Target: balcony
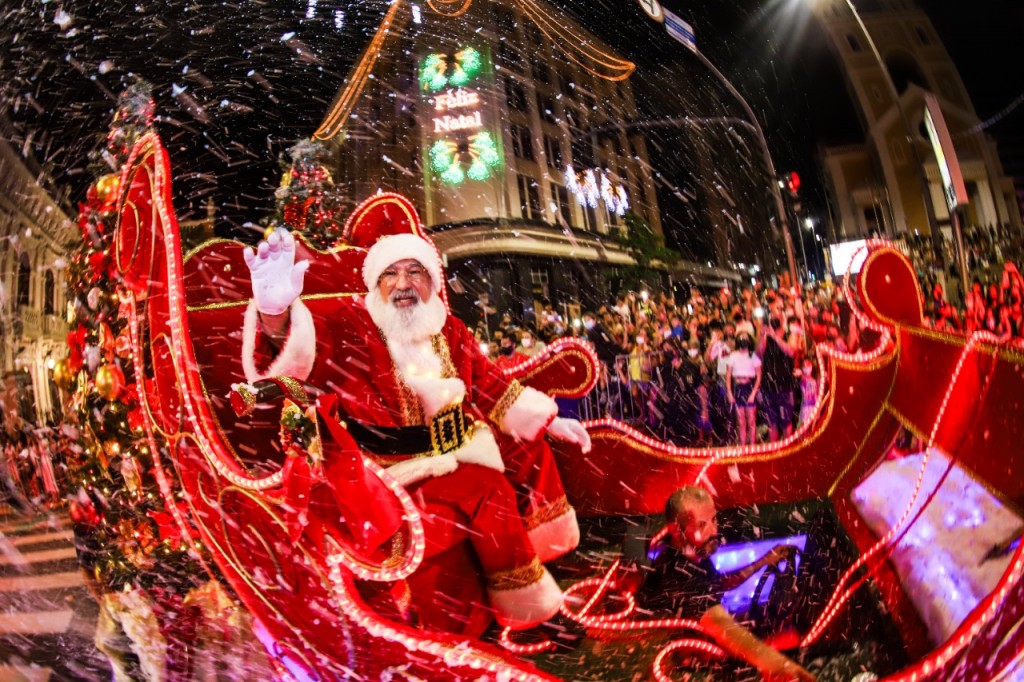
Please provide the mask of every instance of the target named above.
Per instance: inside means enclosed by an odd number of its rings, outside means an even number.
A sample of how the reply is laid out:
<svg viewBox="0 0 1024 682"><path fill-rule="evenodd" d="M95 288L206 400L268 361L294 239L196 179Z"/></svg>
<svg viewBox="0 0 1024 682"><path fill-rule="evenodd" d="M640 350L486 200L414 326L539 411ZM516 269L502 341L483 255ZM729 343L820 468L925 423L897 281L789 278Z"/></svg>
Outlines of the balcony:
<svg viewBox="0 0 1024 682"><path fill-rule="evenodd" d="M67 331L67 325L62 317L58 315L42 315L42 334L49 339L57 341L62 341L66 337Z"/></svg>
<svg viewBox="0 0 1024 682"><path fill-rule="evenodd" d="M28 339L32 339L39 338L43 332L43 315L37 310L29 306L20 306L18 314L21 325L21 337Z"/></svg>

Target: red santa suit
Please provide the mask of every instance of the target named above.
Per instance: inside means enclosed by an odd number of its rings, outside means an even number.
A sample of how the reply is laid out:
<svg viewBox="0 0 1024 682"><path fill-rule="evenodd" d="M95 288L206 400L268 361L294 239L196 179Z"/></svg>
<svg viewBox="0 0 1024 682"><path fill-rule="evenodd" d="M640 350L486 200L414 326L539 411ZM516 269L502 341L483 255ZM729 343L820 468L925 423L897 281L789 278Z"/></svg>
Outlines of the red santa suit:
<svg viewBox="0 0 1024 682"><path fill-rule="evenodd" d="M429 550L441 548L453 528L466 528L486 581L488 599L499 622L514 628L528 627L553 617L561 603L561 592L541 563L574 549L580 538L574 512L566 501L550 450L541 436L558 411L552 398L509 379L481 353L477 341L460 321L447 314L440 332L417 345L388 345L361 297L319 301L316 320L300 299L290 306L290 331L279 350L260 332L255 304L250 305L245 318L242 360L248 382L271 376L289 375L337 394L342 419L357 442L406 487L423 512ZM415 257L429 273L437 291L442 279L438 254L425 240L411 234L381 237L365 258L364 277L374 297L379 273L396 261ZM449 452L445 440L459 441ZM450 429L466 431L461 436Z"/></svg>

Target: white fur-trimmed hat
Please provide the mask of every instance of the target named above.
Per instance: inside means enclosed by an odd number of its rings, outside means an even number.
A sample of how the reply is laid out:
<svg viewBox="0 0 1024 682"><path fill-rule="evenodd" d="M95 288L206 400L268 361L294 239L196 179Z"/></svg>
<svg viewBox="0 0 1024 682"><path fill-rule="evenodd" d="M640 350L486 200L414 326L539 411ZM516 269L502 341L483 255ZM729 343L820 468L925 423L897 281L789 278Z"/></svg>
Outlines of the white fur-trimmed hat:
<svg viewBox="0 0 1024 682"><path fill-rule="evenodd" d="M441 291L443 282L439 256L434 246L421 237L411 233L381 236L368 251L363 264L363 279L368 291L372 291L376 286L382 272L396 262L407 259L415 259L426 269L431 278L435 291Z"/></svg>

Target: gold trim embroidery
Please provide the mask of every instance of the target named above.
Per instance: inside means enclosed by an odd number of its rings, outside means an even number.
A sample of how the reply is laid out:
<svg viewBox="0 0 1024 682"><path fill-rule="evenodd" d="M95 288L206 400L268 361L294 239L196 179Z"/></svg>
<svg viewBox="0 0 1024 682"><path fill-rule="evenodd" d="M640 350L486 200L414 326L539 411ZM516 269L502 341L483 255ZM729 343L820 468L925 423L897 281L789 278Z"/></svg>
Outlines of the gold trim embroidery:
<svg viewBox="0 0 1024 682"><path fill-rule="evenodd" d="M528 532L532 531L540 526L559 518L569 513L573 509L564 495L554 501L540 507L534 512L523 518L524 524Z"/></svg>
<svg viewBox="0 0 1024 682"><path fill-rule="evenodd" d="M442 367L442 376L445 378L452 378L457 376L456 369L451 358L450 351L446 338L441 334L432 335L431 341L434 352L440 358Z"/></svg>
<svg viewBox="0 0 1024 682"><path fill-rule="evenodd" d="M225 301L214 303L194 305L186 305L186 311L187 313L242 307L247 307L251 301L251 297L234 301ZM350 292L326 292L328 293L306 294L299 297L303 301L354 297L362 294Z"/></svg>
<svg viewBox="0 0 1024 682"><path fill-rule="evenodd" d="M544 569L538 558L534 557L530 563L524 566L488 575L487 582L491 591L507 591L525 588L540 581L544 573Z"/></svg>
<svg viewBox="0 0 1024 682"><path fill-rule="evenodd" d="M512 380L504 393L499 399L492 410L488 413L488 419L494 424L500 426L507 412L515 401L519 398L525 387L516 380Z"/></svg>

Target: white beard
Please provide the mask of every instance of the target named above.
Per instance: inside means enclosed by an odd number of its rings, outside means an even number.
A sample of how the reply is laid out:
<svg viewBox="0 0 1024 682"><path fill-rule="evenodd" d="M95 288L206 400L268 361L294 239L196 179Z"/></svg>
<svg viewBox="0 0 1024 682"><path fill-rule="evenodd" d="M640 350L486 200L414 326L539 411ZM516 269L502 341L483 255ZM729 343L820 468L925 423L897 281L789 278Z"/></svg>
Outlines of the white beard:
<svg viewBox="0 0 1024 682"><path fill-rule="evenodd" d="M441 332L448 313L439 297L432 294L428 300L409 307L396 307L393 303L382 300L377 289L367 294L366 305L371 317L383 334L390 354L403 379L422 400L427 416L432 416L435 412L454 400L460 400L465 391L464 385L459 379L442 379L442 361L434 351L430 338Z"/></svg>
<svg viewBox="0 0 1024 682"><path fill-rule="evenodd" d="M414 344L429 340L434 335L440 333L448 313L440 297L431 292L428 299L407 307L397 307L391 302L382 300L379 289L375 289L366 295L365 302L371 318L381 331L388 344Z"/></svg>

